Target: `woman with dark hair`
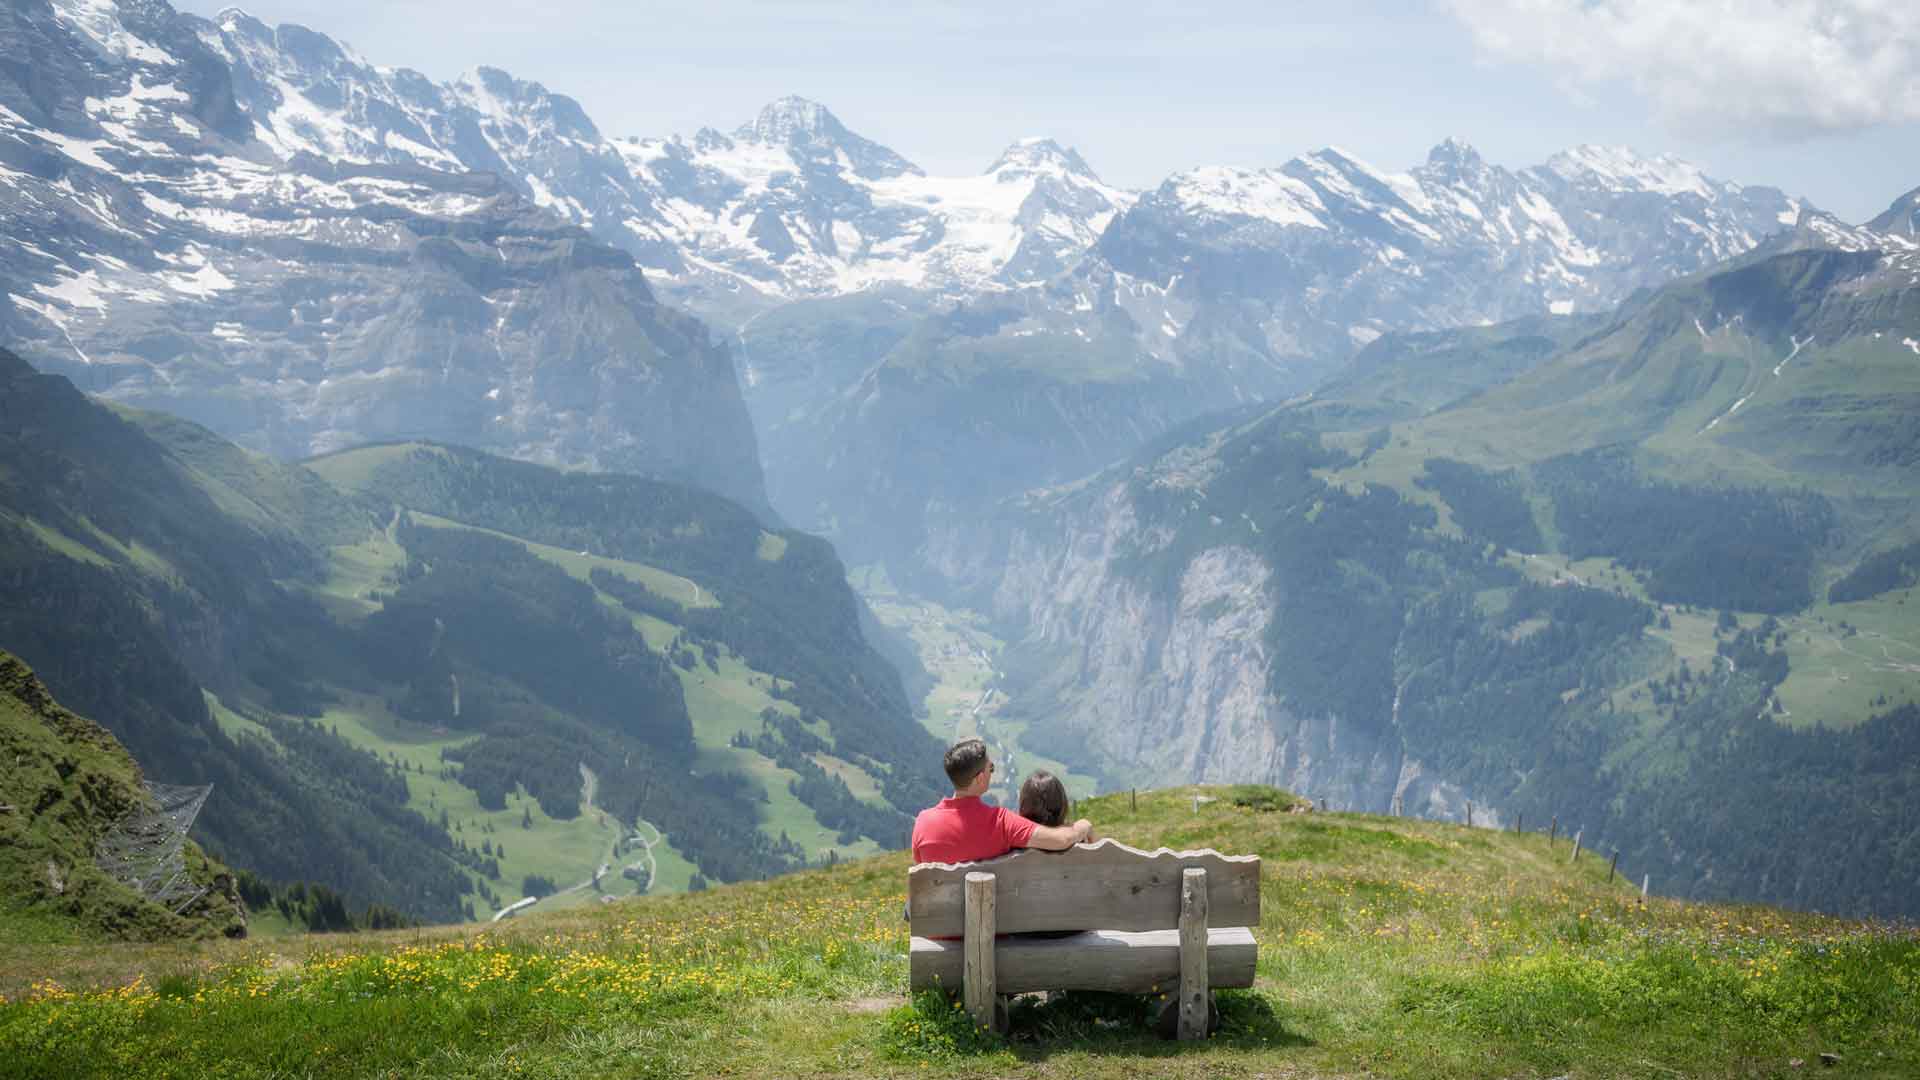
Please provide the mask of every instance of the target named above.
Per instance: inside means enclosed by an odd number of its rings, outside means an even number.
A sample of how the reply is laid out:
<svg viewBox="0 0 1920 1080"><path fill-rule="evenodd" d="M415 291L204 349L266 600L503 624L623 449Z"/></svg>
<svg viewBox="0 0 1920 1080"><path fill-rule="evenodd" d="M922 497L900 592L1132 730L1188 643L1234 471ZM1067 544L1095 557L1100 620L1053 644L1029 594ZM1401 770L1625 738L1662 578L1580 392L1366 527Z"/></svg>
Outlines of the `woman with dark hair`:
<svg viewBox="0 0 1920 1080"><path fill-rule="evenodd" d="M1042 769L1030 773L1023 782L1019 794L1019 814L1039 824L1057 826L1066 821L1071 807L1070 799L1062 781L1049 771ZM1030 932L1017 936L1039 938L1061 938L1074 936L1080 931L1063 930ZM1098 839L1089 826L1085 842L1091 843ZM1049 991L1049 999L1055 998L1059 992Z"/></svg>
<svg viewBox="0 0 1920 1080"><path fill-rule="evenodd" d="M1066 823L1072 805L1062 780L1048 771L1043 769L1032 772L1025 778L1019 793L1019 814L1040 825L1058 827ZM1084 842L1092 842L1097 839L1090 829Z"/></svg>

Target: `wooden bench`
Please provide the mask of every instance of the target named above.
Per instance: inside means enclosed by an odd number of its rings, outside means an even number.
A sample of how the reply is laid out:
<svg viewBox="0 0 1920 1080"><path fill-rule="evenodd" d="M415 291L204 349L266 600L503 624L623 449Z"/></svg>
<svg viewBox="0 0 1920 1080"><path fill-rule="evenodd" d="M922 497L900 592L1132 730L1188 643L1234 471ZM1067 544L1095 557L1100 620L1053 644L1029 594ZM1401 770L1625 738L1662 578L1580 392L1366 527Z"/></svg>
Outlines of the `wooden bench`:
<svg viewBox="0 0 1920 1080"><path fill-rule="evenodd" d="M1223 856L1211 850L1143 852L1108 838L1056 853L1026 849L978 863L916 865L909 870L910 982L912 989L959 988L976 1023L1002 1030L1005 1022L998 995L1044 990L1100 990L1143 994L1177 987L1178 1037L1199 1039L1207 1033L1212 988L1252 986L1258 949L1250 928L1260 923L1259 857ZM1058 937L1008 937L999 935L1075 931Z"/></svg>

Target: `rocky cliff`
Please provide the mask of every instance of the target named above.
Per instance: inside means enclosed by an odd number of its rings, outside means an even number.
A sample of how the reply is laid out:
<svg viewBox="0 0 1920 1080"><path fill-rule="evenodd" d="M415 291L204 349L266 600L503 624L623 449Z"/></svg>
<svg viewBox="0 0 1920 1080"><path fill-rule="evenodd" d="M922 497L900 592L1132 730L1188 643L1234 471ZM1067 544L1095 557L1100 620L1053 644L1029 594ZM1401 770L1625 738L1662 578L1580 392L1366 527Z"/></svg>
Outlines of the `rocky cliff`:
<svg viewBox="0 0 1920 1080"><path fill-rule="evenodd" d="M1019 660L1008 661L1016 714L1034 722L1041 743L1101 776L1107 786L1246 782L1277 783L1336 807L1442 818L1461 817L1470 794L1410 756L1393 732L1354 723L1334 712L1300 708L1272 690L1276 675L1266 633L1272 620L1296 617L1276 594L1273 569L1246 545L1222 544L1194 553L1167 588L1132 572L1140 559L1167 550L1175 531L1141 523L1125 473L1107 473L1074 490L1031 495L1017 508L991 519L942 520L929 532L928 562L1004 627L1017 630ZM1166 485L1193 480L1194 454L1181 453L1152 467ZM1498 822L1498 814L1477 799L1476 821Z"/></svg>

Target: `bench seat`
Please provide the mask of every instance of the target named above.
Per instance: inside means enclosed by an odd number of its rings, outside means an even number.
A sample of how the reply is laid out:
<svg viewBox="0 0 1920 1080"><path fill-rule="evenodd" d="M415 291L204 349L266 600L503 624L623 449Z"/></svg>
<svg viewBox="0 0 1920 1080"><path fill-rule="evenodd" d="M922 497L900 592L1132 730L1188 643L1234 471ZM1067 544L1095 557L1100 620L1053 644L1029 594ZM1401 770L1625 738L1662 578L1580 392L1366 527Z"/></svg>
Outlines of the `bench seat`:
<svg viewBox="0 0 1920 1080"><path fill-rule="evenodd" d="M1178 929L1137 932L1093 930L1062 937L1003 936L996 940L994 965L997 993L1008 994L1051 989L1145 993L1173 990L1179 982L1181 965ZM1245 988L1253 985L1258 948L1250 928L1222 927L1207 930L1208 983L1211 987ZM958 991L963 980L964 941L912 937L910 953L910 983L913 991L942 987Z"/></svg>

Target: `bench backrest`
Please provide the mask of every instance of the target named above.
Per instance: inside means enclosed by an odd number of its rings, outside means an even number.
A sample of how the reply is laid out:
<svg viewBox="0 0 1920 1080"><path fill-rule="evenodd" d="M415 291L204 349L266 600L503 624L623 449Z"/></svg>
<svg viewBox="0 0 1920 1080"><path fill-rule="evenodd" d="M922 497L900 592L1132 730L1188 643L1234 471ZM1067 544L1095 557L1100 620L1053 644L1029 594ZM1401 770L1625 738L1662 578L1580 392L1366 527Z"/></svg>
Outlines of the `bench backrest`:
<svg viewBox="0 0 1920 1080"><path fill-rule="evenodd" d="M1019 850L989 861L953 864L919 863L909 870L908 907L912 935L923 937L959 937L965 926L965 877L970 871L995 874L994 929L999 933L1096 930L1145 931L1175 929L1179 924L1183 870L1194 866L1207 870L1208 925L1216 928L1260 925L1260 859L1256 856L1223 856L1212 850L1144 852L1108 838L1061 852Z"/></svg>

